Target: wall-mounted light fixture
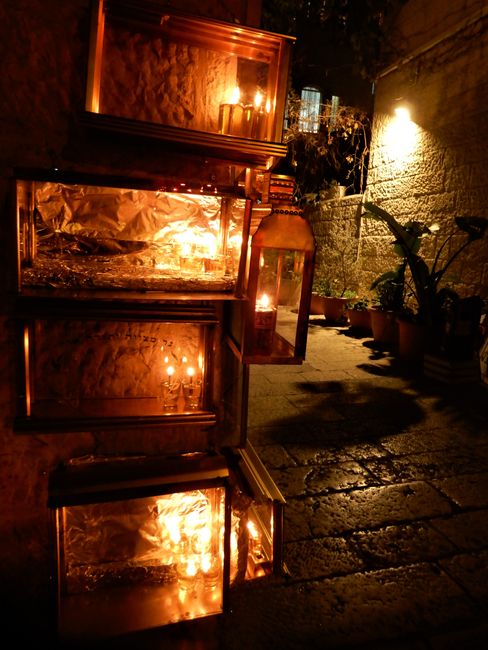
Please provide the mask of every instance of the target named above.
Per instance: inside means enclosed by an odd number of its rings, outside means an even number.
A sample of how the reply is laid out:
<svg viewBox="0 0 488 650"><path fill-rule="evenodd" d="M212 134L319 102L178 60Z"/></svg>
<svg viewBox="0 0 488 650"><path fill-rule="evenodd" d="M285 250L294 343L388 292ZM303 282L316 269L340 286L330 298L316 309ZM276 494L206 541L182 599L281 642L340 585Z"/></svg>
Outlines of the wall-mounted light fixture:
<svg viewBox="0 0 488 650"><path fill-rule="evenodd" d="M419 132L417 125L412 120L412 116L413 112L411 104L402 98L398 98L395 102L393 108L393 114L387 122L384 133L384 143L387 154L393 164L400 165L404 165L409 158L413 155L418 142Z"/></svg>
<svg viewBox="0 0 488 650"><path fill-rule="evenodd" d="M412 122L411 117L410 109L407 105L400 104L395 107L394 111L396 119L404 123Z"/></svg>

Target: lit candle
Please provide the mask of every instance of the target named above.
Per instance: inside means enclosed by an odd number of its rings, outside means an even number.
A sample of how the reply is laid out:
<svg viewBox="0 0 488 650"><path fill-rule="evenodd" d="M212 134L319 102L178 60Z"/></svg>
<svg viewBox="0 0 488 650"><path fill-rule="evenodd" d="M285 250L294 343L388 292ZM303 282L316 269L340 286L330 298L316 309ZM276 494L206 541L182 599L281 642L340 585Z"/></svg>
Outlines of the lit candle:
<svg viewBox="0 0 488 650"><path fill-rule="evenodd" d="M267 139L267 131L268 117L271 109L271 105L269 100L266 101L265 107L263 107L263 95L257 90L254 101L254 108L252 130L251 132L254 139L264 140Z"/></svg>
<svg viewBox="0 0 488 650"><path fill-rule="evenodd" d="M165 411L170 412L177 410L177 404L180 387L180 382L174 378L175 369L171 365L166 368L167 379L162 382L162 388L163 406Z"/></svg>
<svg viewBox="0 0 488 650"><path fill-rule="evenodd" d="M192 367L188 367L186 372L188 380L184 382L183 387L185 402L185 407L191 410L195 410L199 407L201 392L201 380L194 381L195 369Z"/></svg>
<svg viewBox="0 0 488 650"><path fill-rule="evenodd" d="M260 309L265 310L269 309L270 305L270 299L268 295L266 294L262 294L256 301L256 308L262 310Z"/></svg>
<svg viewBox="0 0 488 650"><path fill-rule="evenodd" d="M240 98L240 91L239 87L235 87L232 92L229 102L222 103L219 108L219 133L223 134L238 135L242 135L243 124L244 108L239 102Z"/></svg>
<svg viewBox="0 0 488 650"><path fill-rule="evenodd" d="M269 296L263 293L256 301L254 326L255 324L255 344L257 349L263 352L269 353L271 351L276 323L276 309L271 303Z"/></svg>
<svg viewBox="0 0 488 650"><path fill-rule="evenodd" d="M242 135L244 108L239 102L240 98L240 90L237 86L234 90L233 96L231 101L232 107L230 122L230 133L234 135Z"/></svg>
<svg viewBox="0 0 488 650"><path fill-rule="evenodd" d="M247 137L248 138L252 137L253 122L254 116L254 112L255 108L252 104L244 105L243 111L242 124L242 133L243 137Z"/></svg>

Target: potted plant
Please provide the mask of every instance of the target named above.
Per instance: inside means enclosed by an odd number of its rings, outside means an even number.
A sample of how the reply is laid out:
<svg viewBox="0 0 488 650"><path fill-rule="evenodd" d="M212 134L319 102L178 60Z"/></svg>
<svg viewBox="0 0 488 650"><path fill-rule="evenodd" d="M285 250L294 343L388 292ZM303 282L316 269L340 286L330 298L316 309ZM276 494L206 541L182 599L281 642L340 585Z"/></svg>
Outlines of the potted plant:
<svg viewBox="0 0 488 650"><path fill-rule="evenodd" d="M287 160L295 170L296 190L296 197L299 203L314 203L320 200L343 197L346 193L353 194L361 193L365 190L371 126L371 116L361 108L341 105L337 110L328 100L320 106L317 129L309 129L304 126L304 102L294 90L288 94L287 125L284 134L284 141L287 146Z"/></svg>
<svg viewBox="0 0 488 650"><path fill-rule="evenodd" d="M345 312L351 329L366 333L371 331L371 324L369 308L370 302L368 298L360 298L348 302Z"/></svg>
<svg viewBox="0 0 488 650"><path fill-rule="evenodd" d="M337 289L337 284L319 274L313 281L310 314L315 315L323 315L329 322L339 322L343 320L344 316L344 311L351 298L355 296L355 292L347 289Z"/></svg>
<svg viewBox="0 0 488 650"><path fill-rule="evenodd" d="M406 262L407 261L403 260L395 269L387 271L376 278L371 285L370 289L374 291L373 303L369 310L372 334L375 342L381 345L394 346L396 342L396 319L398 314L404 309L405 276Z"/></svg>
<svg viewBox="0 0 488 650"><path fill-rule="evenodd" d="M324 313L326 320L335 323L342 323L345 319L345 310L351 299L355 297L355 292L351 290L345 289L338 293L337 291L335 294L325 297L325 311Z"/></svg>
<svg viewBox="0 0 488 650"><path fill-rule="evenodd" d="M321 200L327 200L343 198L346 193L346 186L340 184L337 180L333 179L328 184L324 189L319 191L319 196Z"/></svg>
<svg viewBox="0 0 488 650"><path fill-rule="evenodd" d="M325 298L331 295L332 290L330 281L321 275L315 275L312 286L310 313L312 315L325 315Z"/></svg>
<svg viewBox="0 0 488 650"><path fill-rule="evenodd" d="M421 246L424 238L438 231L437 226L428 226L421 221L413 220L402 225L387 211L370 202L365 202L366 215L381 221L387 226L394 237L394 247L408 266L413 286L413 293L417 307L415 320L424 327L426 336L425 347L426 353L456 360L471 360L479 341L479 325L483 302L479 296L470 296L462 298L451 288L442 284L446 279L446 273L467 247L477 240L483 238L488 227L488 219L476 216L466 217L455 217L454 222L457 228L446 235L438 248L430 266L421 254ZM463 239L455 246L454 235L464 235Z"/></svg>

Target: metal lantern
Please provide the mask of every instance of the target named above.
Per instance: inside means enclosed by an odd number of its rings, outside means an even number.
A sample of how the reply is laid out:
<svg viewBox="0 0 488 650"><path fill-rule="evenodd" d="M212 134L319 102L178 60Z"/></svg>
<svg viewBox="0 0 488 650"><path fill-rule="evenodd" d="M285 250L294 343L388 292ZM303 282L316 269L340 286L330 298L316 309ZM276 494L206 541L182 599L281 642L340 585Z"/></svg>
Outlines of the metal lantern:
<svg viewBox="0 0 488 650"><path fill-rule="evenodd" d="M286 203L275 205L270 214L264 217L252 238L248 285L248 302L245 319L244 361L252 363L299 363L303 361L305 354L316 244L310 224L304 219L300 209Z"/></svg>

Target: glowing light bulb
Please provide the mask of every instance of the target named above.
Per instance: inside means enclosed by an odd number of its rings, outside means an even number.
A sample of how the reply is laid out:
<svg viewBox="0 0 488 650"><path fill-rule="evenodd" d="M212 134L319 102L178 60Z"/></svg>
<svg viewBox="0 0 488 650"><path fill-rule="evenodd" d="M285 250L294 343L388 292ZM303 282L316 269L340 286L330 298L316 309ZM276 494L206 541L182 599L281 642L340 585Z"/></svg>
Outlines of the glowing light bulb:
<svg viewBox="0 0 488 650"><path fill-rule="evenodd" d="M409 109L404 106L397 106L395 109L395 114L398 120L404 122L409 122L411 121L411 117Z"/></svg>

